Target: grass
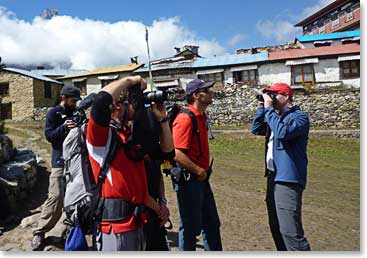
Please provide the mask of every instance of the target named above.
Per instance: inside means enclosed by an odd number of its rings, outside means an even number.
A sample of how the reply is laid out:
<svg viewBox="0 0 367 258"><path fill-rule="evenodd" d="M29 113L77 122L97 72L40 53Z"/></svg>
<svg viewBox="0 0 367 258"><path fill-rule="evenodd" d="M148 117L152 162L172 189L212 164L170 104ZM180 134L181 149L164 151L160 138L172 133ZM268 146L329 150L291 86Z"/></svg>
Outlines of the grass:
<svg viewBox="0 0 367 258"><path fill-rule="evenodd" d="M359 250L360 246L360 144L359 139L339 139L320 136L314 138L311 134L308 146L308 181L303 200L303 221L305 232L313 250ZM233 134L216 134L216 139L210 142L211 156L215 158L214 165L214 170L211 182L222 224L221 231L224 250L275 250L268 225L266 208L264 200L266 188L266 180L264 176L264 138L245 134L235 133ZM46 148L51 151L50 145L44 141L43 126L42 122L36 123L12 123L13 127L8 129L10 134L20 137L30 137L23 129L28 129L42 136L42 140L37 142L38 147ZM174 224L174 232L177 232L178 218L176 199L169 177L164 177L169 208L171 212L171 218Z"/></svg>

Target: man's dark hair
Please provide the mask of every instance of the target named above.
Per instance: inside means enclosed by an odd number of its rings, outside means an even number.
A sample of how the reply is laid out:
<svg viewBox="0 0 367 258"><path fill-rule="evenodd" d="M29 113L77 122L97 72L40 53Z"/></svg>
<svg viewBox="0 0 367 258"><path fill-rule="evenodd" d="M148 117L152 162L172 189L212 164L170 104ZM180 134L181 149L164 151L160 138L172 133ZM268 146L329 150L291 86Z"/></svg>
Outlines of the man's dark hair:
<svg viewBox="0 0 367 258"><path fill-rule="evenodd" d="M194 100L193 94L189 94L191 95L186 95L186 100L188 104L193 104L195 99Z"/></svg>

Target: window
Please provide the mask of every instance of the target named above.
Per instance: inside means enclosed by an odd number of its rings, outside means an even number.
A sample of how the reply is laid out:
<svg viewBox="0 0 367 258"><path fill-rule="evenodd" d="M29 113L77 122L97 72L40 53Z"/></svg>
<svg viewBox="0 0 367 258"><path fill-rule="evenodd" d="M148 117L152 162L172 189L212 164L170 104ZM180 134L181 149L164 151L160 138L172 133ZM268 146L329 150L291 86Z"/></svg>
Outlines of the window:
<svg viewBox="0 0 367 258"><path fill-rule="evenodd" d="M213 81L215 82L214 86L223 86L223 72L221 72L217 73L203 74L198 75L198 78L205 81Z"/></svg>
<svg viewBox="0 0 367 258"><path fill-rule="evenodd" d="M44 98L50 98L48 99L52 98L52 92L51 83L49 82L44 82Z"/></svg>
<svg viewBox="0 0 367 258"><path fill-rule="evenodd" d="M314 76L314 72L313 65L311 64L303 64L305 65L300 65L292 66L291 70L292 84L314 84L315 81Z"/></svg>
<svg viewBox="0 0 367 258"><path fill-rule="evenodd" d="M9 82L0 82L0 94L1 96L5 96L9 95Z"/></svg>
<svg viewBox="0 0 367 258"><path fill-rule="evenodd" d="M237 71L233 72L234 82L237 83L244 83L248 84L255 85L257 84L258 76L257 71L258 70L255 69L251 70Z"/></svg>
<svg viewBox="0 0 367 258"><path fill-rule="evenodd" d="M74 86L80 89L81 93L81 95L86 95L87 93L86 80L84 80L82 81L74 82Z"/></svg>
<svg viewBox="0 0 367 258"><path fill-rule="evenodd" d="M347 13L345 17L345 22L348 22L354 19L354 17L353 12L349 12L351 13Z"/></svg>
<svg viewBox="0 0 367 258"><path fill-rule="evenodd" d="M338 27L339 27L340 24L339 19L340 18L336 18L336 19L332 21L332 23L331 28L334 29Z"/></svg>
<svg viewBox="0 0 367 258"><path fill-rule="evenodd" d="M0 107L0 119L12 119L12 103L2 103Z"/></svg>
<svg viewBox="0 0 367 258"><path fill-rule="evenodd" d="M344 61L340 62L341 78L356 78L360 77L360 60L352 60L350 61Z"/></svg>

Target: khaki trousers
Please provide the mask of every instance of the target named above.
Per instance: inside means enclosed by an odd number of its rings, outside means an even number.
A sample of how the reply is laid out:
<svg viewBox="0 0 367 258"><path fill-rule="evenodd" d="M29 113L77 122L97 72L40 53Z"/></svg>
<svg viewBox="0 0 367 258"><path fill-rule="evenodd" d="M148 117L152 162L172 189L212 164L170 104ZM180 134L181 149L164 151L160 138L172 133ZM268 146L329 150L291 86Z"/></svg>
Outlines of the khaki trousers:
<svg viewBox="0 0 367 258"><path fill-rule="evenodd" d="M63 172L63 168L52 168L51 173L49 179L48 198L44 203L42 207L41 216L39 221L38 226L34 231L33 229L33 235L40 234L44 234L54 228L60 219L61 227L65 228L64 232L66 229L66 225L64 225L63 221L65 218L65 214L62 210L63 206L63 191L64 187Z"/></svg>

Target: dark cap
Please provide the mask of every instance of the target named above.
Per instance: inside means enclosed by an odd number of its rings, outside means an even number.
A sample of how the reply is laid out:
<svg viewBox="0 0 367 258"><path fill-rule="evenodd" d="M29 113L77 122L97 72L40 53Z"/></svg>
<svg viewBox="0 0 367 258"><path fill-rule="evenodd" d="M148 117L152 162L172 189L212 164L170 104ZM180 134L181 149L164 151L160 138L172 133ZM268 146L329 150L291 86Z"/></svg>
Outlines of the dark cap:
<svg viewBox="0 0 367 258"><path fill-rule="evenodd" d="M190 95L199 89L207 88L211 87L216 83L214 82L206 82L202 80L198 79L193 79L195 80L190 81L187 85L185 90L187 95Z"/></svg>
<svg viewBox="0 0 367 258"><path fill-rule="evenodd" d="M66 97L73 98L77 100L81 100L80 94L80 90L77 88L73 86L64 86L61 90L60 95L62 95Z"/></svg>
<svg viewBox="0 0 367 258"><path fill-rule="evenodd" d="M284 83L276 83L270 87L263 89L263 90L264 93L269 92L274 92L280 94L285 94L289 96L293 96L293 92L291 88L288 84Z"/></svg>

